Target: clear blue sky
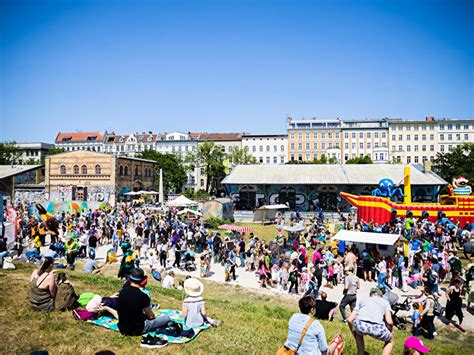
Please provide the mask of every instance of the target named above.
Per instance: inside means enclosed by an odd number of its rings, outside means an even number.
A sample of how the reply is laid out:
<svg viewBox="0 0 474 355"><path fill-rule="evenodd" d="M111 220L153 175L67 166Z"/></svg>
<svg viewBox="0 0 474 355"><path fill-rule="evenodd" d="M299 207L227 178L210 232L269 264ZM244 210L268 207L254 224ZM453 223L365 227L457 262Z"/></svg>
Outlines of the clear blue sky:
<svg viewBox="0 0 474 355"><path fill-rule="evenodd" d="M33 141L53 141L58 131L114 130L123 133L139 131L244 131L256 133L285 133L287 116L328 118L397 117L420 120L426 116L464 118L474 116L474 30L474 2L453 0L439 1L342 1L338 0L318 1L219 1L99 0L91 1L67 0L43 1L1 0L0 5L0 140Z"/></svg>

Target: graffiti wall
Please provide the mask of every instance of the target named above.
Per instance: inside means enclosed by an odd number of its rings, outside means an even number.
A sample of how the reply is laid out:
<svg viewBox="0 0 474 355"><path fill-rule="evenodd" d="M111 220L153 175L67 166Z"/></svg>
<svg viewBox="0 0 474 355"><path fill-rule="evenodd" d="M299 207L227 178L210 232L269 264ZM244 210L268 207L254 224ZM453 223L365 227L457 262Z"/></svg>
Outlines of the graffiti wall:
<svg viewBox="0 0 474 355"><path fill-rule="evenodd" d="M56 186L50 190L50 200L55 201L68 201L72 200L72 186L68 185L59 185L61 186Z"/></svg>
<svg viewBox="0 0 474 355"><path fill-rule="evenodd" d="M321 208L325 211L336 211L339 209L346 212L350 211L350 204L339 196L339 192L346 192L358 195L370 195L375 186L361 185L226 185L227 190L238 210L250 210L263 205L278 204L288 204L292 210L307 211L313 211ZM412 197L413 201L436 201L437 195L439 189L435 186L417 186L412 188Z"/></svg>
<svg viewBox="0 0 474 355"><path fill-rule="evenodd" d="M20 191L16 190L14 194L15 203L23 203L42 202L49 201L49 194L45 191L44 190L40 191Z"/></svg>
<svg viewBox="0 0 474 355"><path fill-rule="evenodd" d="M43 202L41 203L50 214L56 214L64 212L73 214L74 213L78 213L84 212L90 210L105 209L109 207L108 202L83 201L73 201L55 202L51 201L49 202Z"/></svg>
<svg viewBox="0 0 474 355"><path fill-rule="evenodd" d="M115 190L114 186L91 186L89 187L88 188L88 201L95 202L102 202L113 203L114 199Z"/></svg>

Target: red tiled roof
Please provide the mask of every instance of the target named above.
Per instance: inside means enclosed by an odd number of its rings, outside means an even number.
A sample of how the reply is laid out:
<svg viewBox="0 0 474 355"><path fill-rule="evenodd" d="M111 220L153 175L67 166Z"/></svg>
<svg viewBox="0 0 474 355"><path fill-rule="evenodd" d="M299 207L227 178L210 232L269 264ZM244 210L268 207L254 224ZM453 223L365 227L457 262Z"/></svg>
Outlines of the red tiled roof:
<svg viewBox="0 0 474 355"><path fill-rule="evenodd" d="M103 136L102 132L79 132L69 133L59 132L56 138L55 143L60 143L71 142L75 143L80 142L97 142L102 141L103 137Z"/></svg>
<svg viewBox="0 0 474 355"><path fill-rule="evenodd" d="M241 140L242 133L202 133L200 136L200 140L207 141L228 141Z"/></svg>

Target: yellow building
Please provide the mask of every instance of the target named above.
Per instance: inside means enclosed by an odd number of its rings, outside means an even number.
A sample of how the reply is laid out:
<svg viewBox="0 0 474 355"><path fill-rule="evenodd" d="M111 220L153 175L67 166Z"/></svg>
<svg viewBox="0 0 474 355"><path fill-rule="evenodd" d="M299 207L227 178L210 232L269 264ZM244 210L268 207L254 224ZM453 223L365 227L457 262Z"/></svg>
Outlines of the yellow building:
<svg viewBox="0 0 474 355"><path fill-rule="evenodd" d="M149 160L127 157L117 157L113 155L81 150L59 154L47 157L45 162L46 174L45 184L50 201L60 202L65 201L79 201L106 202L112 205L127 192L134 191L155 189L156 181L156 162Z"/></svg>

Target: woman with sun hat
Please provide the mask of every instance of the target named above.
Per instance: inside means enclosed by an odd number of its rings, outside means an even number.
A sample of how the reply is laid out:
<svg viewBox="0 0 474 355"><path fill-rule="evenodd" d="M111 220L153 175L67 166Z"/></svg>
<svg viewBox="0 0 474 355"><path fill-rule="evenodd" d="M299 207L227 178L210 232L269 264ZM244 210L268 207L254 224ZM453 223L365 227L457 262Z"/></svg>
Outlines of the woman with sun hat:
<svg viewBox="0 0 474 355"><path fill-rule="evenodd" d="M185 325L192 327L199 327L205 323L209 323L213 326L217 327L220 325L220 321L214 320L207 316L205 306L205 302L201 295L204 290L204 286L201 281L195 278L188 278L184 283L184 290L188 297L184 299L182 307L182 314L185 320Z"/></svg>

